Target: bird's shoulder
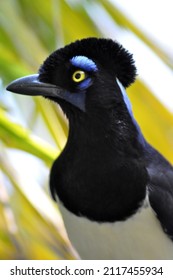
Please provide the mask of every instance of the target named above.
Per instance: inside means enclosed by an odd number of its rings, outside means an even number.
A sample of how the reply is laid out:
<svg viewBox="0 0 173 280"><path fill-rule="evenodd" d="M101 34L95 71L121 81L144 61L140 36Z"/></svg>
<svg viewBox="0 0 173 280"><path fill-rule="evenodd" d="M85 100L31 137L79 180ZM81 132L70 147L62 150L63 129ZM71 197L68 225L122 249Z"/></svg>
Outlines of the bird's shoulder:
<svg viewBox="0 0 173 280"><path fill-rule="evenodd" d="M149 199L151 206L155 212L164 230L170 237L173 241L173 166L156 150L151 146L147 143L147 152L145 156L147 171L148 171L149 179L148 189Z"/></svg>

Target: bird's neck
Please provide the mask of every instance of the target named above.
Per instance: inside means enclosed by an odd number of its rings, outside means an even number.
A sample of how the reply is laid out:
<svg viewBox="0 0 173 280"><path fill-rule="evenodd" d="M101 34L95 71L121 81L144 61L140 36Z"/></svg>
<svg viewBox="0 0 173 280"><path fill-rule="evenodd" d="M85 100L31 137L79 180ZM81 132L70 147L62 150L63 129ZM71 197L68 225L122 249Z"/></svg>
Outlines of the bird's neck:
<svg viewBox="0 0 173 280"><path fill-rule="evenodd" d="M54 163L51 174L51 187L53 192L56 191L60 199L68 209L77 215L82 215L94 220L101 221L112 221L124 219L136 211L145 196L147 176L142 160L142 149L137 138L137 132L132 122L127 128L127 123L120 119L117 122L113 112L109 112L109 114L105 114L98 116L99 120L95 117L92 121L88 118L78 120L78 125L70 122L70 129L67 144L61 155Z"/></svg>
<svg viewBox="0 0 173 280"><path fill-rule="evenodd" d="M71 119L69 127L70 127L67 145L67 148L73 148L75 147L83 152L84 148L95 154L100 153L104 158L107 153L109 158L112 154L114 158L121 156L126 158L129 157L133 157L138 158L142 156L143 152L143 146L145 145L145 141L140 130L138 125L134 118L126 112L123 114L117 112L114 108L109 110L111 111L106 110L101 112L97 111L91 117L87 116L83 118L75 120Z"/></svg>

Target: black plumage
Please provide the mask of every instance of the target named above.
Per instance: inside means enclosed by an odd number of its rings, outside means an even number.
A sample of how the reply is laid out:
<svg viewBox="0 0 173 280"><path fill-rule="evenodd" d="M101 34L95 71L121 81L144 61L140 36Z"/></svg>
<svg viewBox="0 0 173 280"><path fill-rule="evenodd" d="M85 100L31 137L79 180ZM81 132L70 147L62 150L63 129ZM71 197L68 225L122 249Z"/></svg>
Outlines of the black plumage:
<svg viewBox="0 0 173 280"><path fill-rule="evenodd" d="M129 101L123 87L127 87L134 82L136 75L136 68L131 54L118 43L108 39L87 38L73 43L52 53L39 69L39 75L33 76L15 81L7 89L19 93L35 95L42 95L58 103L62 108L69 120L69 133L67 143L63 151L53 165L50 177L50 189L55 200L56 196L68 211L76 216L103 224L109 222L113 224L119 221L125 222L150 204L165 232L173 241L173 169L171 165L161 154L148 144L134 118Z"/></svg>
<svg viewBox="0 0 173 280"><path fill-rule="evenodd" d="M97 65L99 67L112 76L116 77L120 80L124 87L128 86L135 81L136 73L136 69L132 55L120 44L109 39L89 38L86 39L78 40L54 52L49 56L41 67L39 71L40 75L40 79L42 79L46 82L50 82L54 84L64 81L63 86L68 86L70 83L63 79L63 69L67 70L70 66L69 61L72 57L79 56L85 56L93 60ZM57 72L58 76L56 76L56 68ZM65 76L67 73L65 70ZM71 91L71 87L68 89ZM60 70L58 71L59 66Z"/></svg>

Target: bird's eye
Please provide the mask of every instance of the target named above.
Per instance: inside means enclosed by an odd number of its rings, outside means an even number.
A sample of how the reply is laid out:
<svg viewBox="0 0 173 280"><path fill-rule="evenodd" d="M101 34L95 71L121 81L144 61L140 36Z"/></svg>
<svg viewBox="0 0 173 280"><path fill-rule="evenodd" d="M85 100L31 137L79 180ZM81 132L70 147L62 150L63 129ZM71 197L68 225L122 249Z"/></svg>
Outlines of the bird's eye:
<svg viewBox="0 0 173 280"><path fill-rule="evenodd" d="M86 73L85 72L81 70L78 70L74 72L72 76L72 80L77 83L81 82L82 81L86 78Z"/></svg>

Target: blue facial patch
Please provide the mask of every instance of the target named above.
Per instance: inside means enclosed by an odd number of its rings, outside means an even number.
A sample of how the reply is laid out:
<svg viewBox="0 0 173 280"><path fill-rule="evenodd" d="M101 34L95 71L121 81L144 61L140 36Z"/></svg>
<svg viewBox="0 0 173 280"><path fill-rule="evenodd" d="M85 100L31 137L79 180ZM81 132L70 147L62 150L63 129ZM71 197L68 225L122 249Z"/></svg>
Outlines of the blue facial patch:
<svg viewBox="0 0 173 280"><path fill-rule="evenodd" d="M74 57L70 60L70 61L72 65L76 67L84 70L85 71L94 71L94 72L98 70L98 69L94 61L85 56L76 56Z"/></svg>
<svg viewBox="0 0 173 280"><path fill-rule="evenodd" d="M92 83L92 82L91 78L88 78L86 79L79 84L78 87L79 89L83 91L89 87Z"/></svg>

